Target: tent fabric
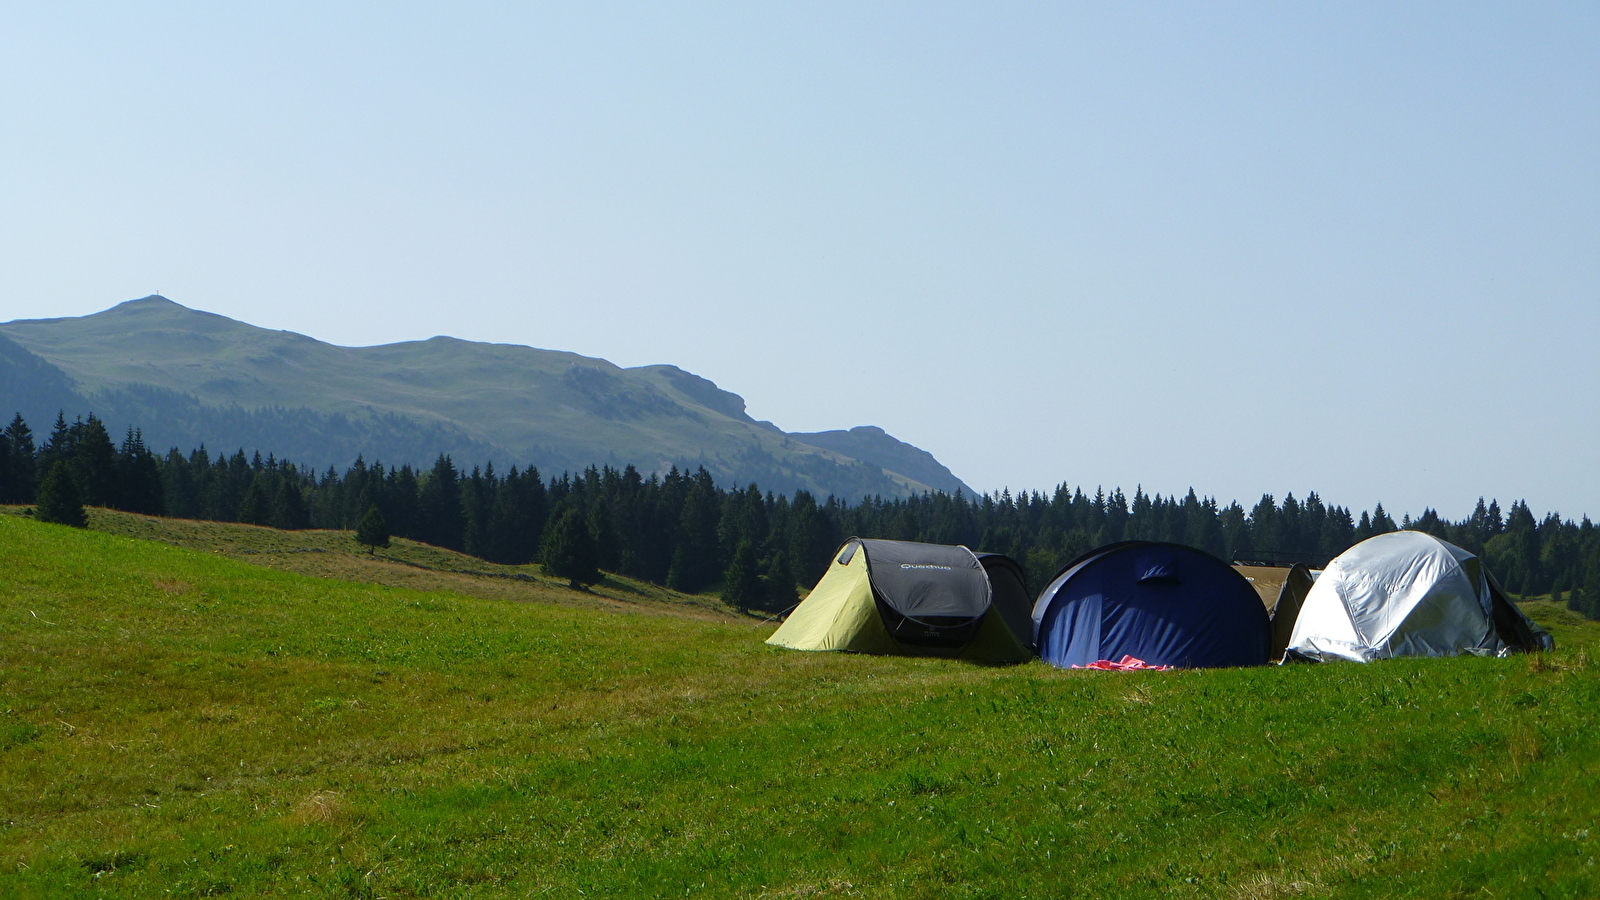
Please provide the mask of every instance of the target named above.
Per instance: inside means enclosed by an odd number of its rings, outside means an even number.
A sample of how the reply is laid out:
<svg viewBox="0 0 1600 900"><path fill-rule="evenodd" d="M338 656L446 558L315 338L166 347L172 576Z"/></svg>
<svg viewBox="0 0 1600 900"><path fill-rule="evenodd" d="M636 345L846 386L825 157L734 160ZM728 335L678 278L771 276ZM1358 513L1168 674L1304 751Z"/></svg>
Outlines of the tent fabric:
<svg viewBox="0 0 1600 900"><path fill-rule="evenodd" d="M858 542L866 556L872 582L884 602L897 613L913 619L961 617L971 619L981 617L990 606L991 587L983 566L975 554L965 547L898 541L865 539Z"/></svg>
<svg viewBox="0 0 1600 900"><path fill-rule="evenodd" d="M1276 606L1290 570L1288 567L1257 565L1244 565L1235 563L1234 567L1251 585L1257 592L1270 616Z"/></svg>
<svg viewBox="0 0 1600 900"><path fill-rule="evenodd" d="M1268 660L1278 660L1282 658L1288 646L1299 611L1314 582L1313 574L1302 564L1297 563L1290 567L1234 564L1234 568L1250 582L1261 598L1271 619L1272 635Z"/></svg>
<svg viewBox="0 0 1600 900"><path fill-rule="evenodd" d="M966 547L854 538L844 544L817 586L766 642L773 645L804 650L837 650L883 654L953 656L982 661L1023 661L1032 655L1026 636L1015 632L1002 612L1014 599L1009 584L1002 589L1003 600L995 602L989 572L1014 567L1020 579L1020 566L1002 557L987 564Z"/></svg>
<svg viewBox="0 0 1600 900"><path fill-rule="evenodd" d="M1343 659L1362 662L1405 656L1451 656L1463 653L1494 655L1553 647L1550 636L1526 618L1502 593L1478 558L1466 550L1420 531L1399 531L1373 537L1354 546L1331 562L1307 595L1288 644L1289 658L1325 661Z"/></svg>
<svg viewBox="0 0 1600 900"><path fill-rule="evenodd" d="M1011 632L1024 640L1031 649L1033 628L1031 616L1034 598L1028 588L1026 575L1021 565L1009 557L994 553L979 552L975 554L984 568L991 585L991 603Z"/></svg>
<svg viewBox="0 0 1600 900"><path fill-rule="evenodd" d="M799 649L848 651L891 654L899 652L899 646L887 632L875 606L865 554L859 553L857 545L848 544L804 601L797 606L766 643Z"/></svg>
<svg viewBox="0 0 1600 900"><path fill-rule="evenodd" d="M1171 671L1175 667L1169 666L1152 666L1137 658L1126 655L1117 661L1101 660L1082 666L1073 666L1074 669L1109 671Z"/></svg>
<svg viewBox="0 0 1600 900"><path fill-rule="evenodd" d="M1045 661L1063 668L1132 656L1154 666L1205 667L1260 665L1267 661L1271 629L1264 605L1248 581L1226 563L1202 551L1178 544L1131 541L1101 547L1066 566L1041 593L1033 609L1036 650Z"/></svg>

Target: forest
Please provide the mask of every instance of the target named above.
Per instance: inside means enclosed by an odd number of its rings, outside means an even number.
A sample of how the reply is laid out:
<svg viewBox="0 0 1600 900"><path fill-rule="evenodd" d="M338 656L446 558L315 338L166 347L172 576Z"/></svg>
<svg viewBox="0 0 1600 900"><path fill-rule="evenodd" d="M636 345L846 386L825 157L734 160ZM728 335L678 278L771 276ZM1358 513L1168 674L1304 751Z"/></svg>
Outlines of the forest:
<svg viewBox="0 0 1600 900"><path fill-rule="evenodd" d="M720 486L703 468L645 475L634 468L597 467L545 477L535 468L497 470L490 461L466 471L444 454L427 470L357 459L341 473L331 466L322 473L276 458L173 448L163 455L149 449L134 428L117 444L95 415L68 423L62 415L40 440L19 413L0 436L0 503L54 509L63 502L159 516L245 523L285 529L357 529L401 536L505 564L543 563L547 571L583 585L610 571L691 593L718 591L725 600L749 611L780 613L797 602L797 588L815 583L844 539L857 536L956 544L1009 555L1023 563L1035 591L1072 559L1102 544L1131 539L1170 541L1196 546L1224 559L1304 562L1315 568L1367 536L1405 528L1431 533L1481 556L1506 590L1520 596L1548 595L1590 618L1600 618L1600 534L1586 516L1578 523L1552 512L1537 518L1522 500L1505 509L1481 498L1470 517L1452 523L1431 510L1395 522L1380 504L1357 515L1310 492L1302 498L1263 496L1247 509L1236 501L1223 505L1190 489L1183 497L1061 484L1048 494L1033 491L966 496L931 493L905 499L816 497L805 491L780 496L754 485Z"/></svg>

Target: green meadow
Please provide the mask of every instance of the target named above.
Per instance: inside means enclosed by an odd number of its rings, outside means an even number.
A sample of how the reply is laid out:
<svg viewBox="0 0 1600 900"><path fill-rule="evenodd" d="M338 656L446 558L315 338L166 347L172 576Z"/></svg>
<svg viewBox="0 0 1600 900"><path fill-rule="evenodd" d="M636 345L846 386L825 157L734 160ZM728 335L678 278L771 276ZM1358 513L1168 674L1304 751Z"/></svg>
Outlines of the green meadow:
<svg viewBox="0 0 1600 900"><path fill-rule="evenodd" d="M0 514L0 897L997 897L1600 897L1600 671L1591 659L1600 626L1540 601L1526 609L1558 639L1558 651L1540 656L1163 673L1063 672L1036 663L991 669L952 661L797 653L763 645L772 625L735 615L712 602L613 579L577 595L529 570L507 570L406 543L364 560L346 536L96 515L87 533Z"/></svg>

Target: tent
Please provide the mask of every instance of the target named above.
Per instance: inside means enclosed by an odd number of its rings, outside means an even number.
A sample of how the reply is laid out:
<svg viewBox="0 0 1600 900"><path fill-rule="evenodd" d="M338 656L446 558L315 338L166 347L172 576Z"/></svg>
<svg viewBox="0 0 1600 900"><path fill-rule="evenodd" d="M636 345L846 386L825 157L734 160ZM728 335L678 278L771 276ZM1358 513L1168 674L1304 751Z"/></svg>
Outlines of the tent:
<svg viewBox="0 0 1600 900"><path fill-rule="evenodd" d="M1244 564L1235 562L1234 568L1250 582L1260 597L1271 619L1272 633L1269 660L1281 659L1288 645L1295 622L1305 597L1314 583L1313 574L1305 565L1298 563L1288 567Z"/></svg>
<svg viewBox="0 0 1600 900"><path fill-rule="evenodd" d="M1022 566L1016 560L1001 554L976 551L976 556L984 567L990 582L992 592L991 603L1012 632L1028 648L1030 659L1033 654L1031 611L1034 599L1028 588L1026 575Z"/></svg>
<svg viewBox="0 0 1600 900"><path fill-rule="evenodd" d="M852 538L843 545L819 583L766 643L798 650L839 650L895 655L952 656L987 662L1023 661L1033 656L1029 643L1028 596L1023 571L1014 560L994 554L976 554L964 547L900 541Z"/></svg>
<svg viewBox="0 0 1600 900"><path fill-rule="evenodd" d="M1085 666L1103 659L1116 660L1128 654L1154 666L1207 667L1262 665L1269 660L1270 622L1258 594L1237 570L1209 554L1184 545L1129 540L1096 549L1067 565L1040 594L1033 610L1037 650L1045 661L1061 667Z"/></svg>
<svg viewBox="0 0 1600 900"><path fill-rule="evenodd" d="M1291 637L1287 658L1317 660L1347 659L1359 661L1408 656L1451 656L1463 653L1503 655L1510 652L1549 649L1554 645L1550 635L1527 619L1503 593L1479 559L1466 550L1420 531L1397 531L1369 538L1333 560L1307 595Z"/></svg>

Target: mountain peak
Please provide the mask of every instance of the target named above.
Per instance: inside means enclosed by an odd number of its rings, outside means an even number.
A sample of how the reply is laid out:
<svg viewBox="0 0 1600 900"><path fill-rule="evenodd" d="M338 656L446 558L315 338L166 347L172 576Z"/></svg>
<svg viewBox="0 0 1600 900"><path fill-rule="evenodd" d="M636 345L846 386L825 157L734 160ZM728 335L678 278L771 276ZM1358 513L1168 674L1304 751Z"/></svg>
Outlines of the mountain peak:
<svg viewBox="0 0 1600 900"><path fill-rule="evenodd" d="M160 294L152 294L147 296L122 302L100 312L84 318L91 318L95 316L114 316L157 312L170 314L193 313L201 313L201 311L188 308Z"/></svg>
<svg viewBox="0 0 1600 900"><path fill-rule="evenodd" d="M65 386L47 404L41 387L0 383L0 402L47 420L59 409L98 415L116 430L139 426L153 446L237 446L285 455L312 466L346 465L357 453L425 466L441 452L467 463L529 464L551 473L595 465L636 466L646 474L703 465L720 483L756 484L785 493L802 488L820 496L893 496L966 487L931 456L871 426L810 436L792 435L748 415L743 397L672 364L623 369L605 360L511 344L480 343L440 334L429 339L368 347L340 347L289 331L275 331L186 306L154 293L86 317L0 323L0 337L15 343L15 354L33 356Z"/></svg>

